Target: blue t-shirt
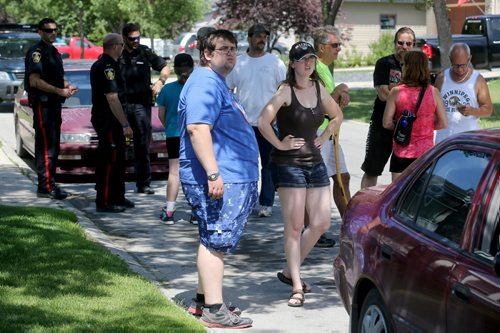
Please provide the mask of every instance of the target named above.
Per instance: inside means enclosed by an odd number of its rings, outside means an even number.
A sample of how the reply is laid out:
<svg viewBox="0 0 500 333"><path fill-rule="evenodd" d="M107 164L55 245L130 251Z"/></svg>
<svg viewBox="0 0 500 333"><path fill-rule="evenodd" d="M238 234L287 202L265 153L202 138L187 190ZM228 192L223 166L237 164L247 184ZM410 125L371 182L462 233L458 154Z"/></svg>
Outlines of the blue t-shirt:
<svg viewBox="0 0 500 333"><path fill-rule="evenodd" d="M165 128L166 138L179 137L180 133L179 129L179 125L177 109L178 107L180 94L184 85L178 82L180 81L175 81L164 86L161 91L156 100L158 105L165 107L165 120L166 124Z"/></svg>
<svg viewBox="0 0 500 333"><path fill-rule="evenodd" d="M203 185L207 183L206 172L198 160L192 146L190 138L187 132L187 125L197 123L212 125L211 134L215 156L222 179L226 183L246 183L258 180L258 148L253 129L246 120L231 92L227 86L224 78L211 70L206 68L196 68L190 76L181 93L178 107L180 130L180 179L182 183Z"/></svg>

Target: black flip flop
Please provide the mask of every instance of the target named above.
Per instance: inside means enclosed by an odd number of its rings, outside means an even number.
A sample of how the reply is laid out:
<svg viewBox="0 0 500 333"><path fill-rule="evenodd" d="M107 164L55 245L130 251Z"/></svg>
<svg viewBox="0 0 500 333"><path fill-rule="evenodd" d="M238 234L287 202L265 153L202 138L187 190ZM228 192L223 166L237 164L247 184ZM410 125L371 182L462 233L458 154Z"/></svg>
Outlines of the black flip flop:
<svg viewBox="0 0 500 333"><path fill-rule="evenodd" d="M293 286L293 281L289 278L285 276L282 272L278 272L277 275L278 278L281 282L291 286ZM309 293L311 292L311 288L302 280L302 284L303 292L305 293Z"/></svg>

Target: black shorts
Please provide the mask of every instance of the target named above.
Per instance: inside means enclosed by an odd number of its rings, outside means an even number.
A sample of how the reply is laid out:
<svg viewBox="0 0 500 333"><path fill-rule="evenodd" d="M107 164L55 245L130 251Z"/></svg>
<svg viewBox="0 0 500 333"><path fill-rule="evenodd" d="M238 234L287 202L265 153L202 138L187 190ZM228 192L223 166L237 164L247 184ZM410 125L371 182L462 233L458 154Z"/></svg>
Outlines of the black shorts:
<svg viewBox="0 0 500 333"><path fill-rule="evenodd" d="M166 144L168 156L168 159L179 159L180 142L180 138L178 137L171 137L166 139Z"/></svg>
<svg viewBox="0 0 500 333"><path fill-rule="evenodd" d="M390 172L399 173L403 172L406 168L416 160L416 158L405 158L399 157L394 154L392 154L390 162Z"/></svg>
<svg viewBox="0 0 500 333"><path fill-rule="evenodd" d="M367 137L366 146L365 159L361 167L361 168L368 176L380 176L391 155L393 141L392 136L393 132L384 128L381 123L371 120Z"/></svg>

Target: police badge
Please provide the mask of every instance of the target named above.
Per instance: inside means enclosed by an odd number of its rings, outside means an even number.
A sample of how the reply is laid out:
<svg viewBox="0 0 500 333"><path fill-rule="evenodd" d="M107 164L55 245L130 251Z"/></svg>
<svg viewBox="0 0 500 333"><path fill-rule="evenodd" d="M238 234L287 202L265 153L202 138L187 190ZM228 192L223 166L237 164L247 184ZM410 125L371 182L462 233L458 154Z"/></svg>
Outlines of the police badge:
<svg viewBox="0 0 500 333"><path fill-rule="evenodd" d="M41 53L37 51L36 51L32 53L32 59L33 63L39 63L41 59Z"/></svg>
<svg viewBox="0 0 500 333"><path fill-rule="evenodd" d="M107 79L110 80L114 80L115 78L115 72L113 68L108 68L104 70L104 73Z"/></svg>

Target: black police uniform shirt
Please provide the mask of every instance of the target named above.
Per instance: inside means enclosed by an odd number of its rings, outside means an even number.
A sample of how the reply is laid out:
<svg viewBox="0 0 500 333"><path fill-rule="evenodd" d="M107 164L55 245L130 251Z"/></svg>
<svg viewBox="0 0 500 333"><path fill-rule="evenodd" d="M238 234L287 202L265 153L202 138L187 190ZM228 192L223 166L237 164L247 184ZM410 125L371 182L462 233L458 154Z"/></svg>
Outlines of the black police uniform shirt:
<svg viewBox="0 0 500 333"><path fill-rule="evenodd" d="M151 104L152 99L151 84L151 66L155 71L160 71L167 65L164 59L157 55L148 47L140 44L139 47L131 52L124 50L119 61L122 74L127 86L127 103L145 104L147 105Z"/></svg>
<svg viewBox="0 0 500 333"><path fill-rule="evenodd" d="M105 94L117 92L122 105L126 102L124 81L120 73L119 63L110 56L104 53L91 67L90 77L92 92L92 104L91 121L95 128L98 128L103 130L108 129L112 126L121 126L121 125L112 112Z"/></svg>
<svg viewBox="0 0 500 333"><path fill-rule="evenodd" d="M29 98L31 102L38 101L59 104L64 102L65 98L55 94L46 92L35 88L30 88L29 79L30 74L35 73L39 74L41 79L49 84L58 88L64 88L64 73L62 57L55 47L40 40L40 41L31 47L28 51L25 58L25 88L28 93Z"/></svg>

